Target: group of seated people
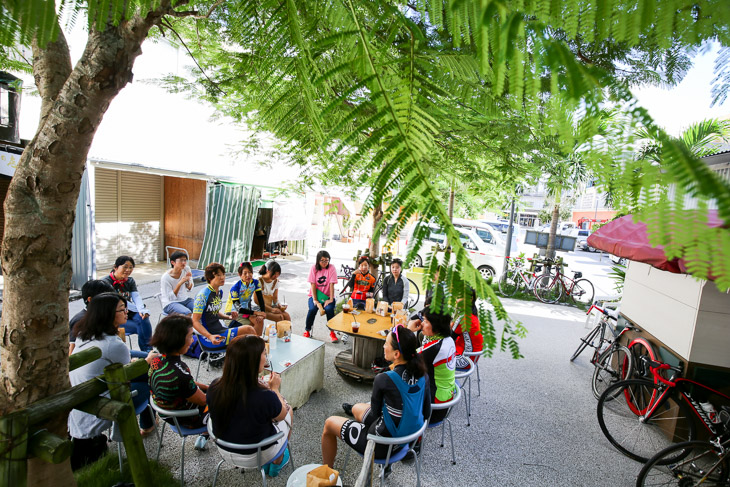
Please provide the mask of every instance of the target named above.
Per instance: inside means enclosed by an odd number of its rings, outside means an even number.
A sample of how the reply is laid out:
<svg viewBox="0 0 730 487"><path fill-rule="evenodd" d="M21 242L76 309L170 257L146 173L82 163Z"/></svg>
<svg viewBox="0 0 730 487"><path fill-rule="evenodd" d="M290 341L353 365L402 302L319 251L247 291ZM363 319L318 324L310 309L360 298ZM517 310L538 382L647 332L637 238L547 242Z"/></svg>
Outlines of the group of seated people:
<svg viewBox="0 0 730 487"><path fill-rule="evenodd" d="M150 365L148 374L133 379L130 387L138 393L132 398L136 407L150 398L160 407L171 410L197 409L198 415L178 419L184 427L199 428L212 420L212 430L219 439L235 444L255 444L280 431L285 433L282 439L264 450L262 460L267 474L274 477L289 460L288 441L292 431L292 411L280 392L281 377L274 372L265 380L260 378L267 360L262 332L263 318L289 319L289 315L276 305L280 266L274 261L260 271L261 284L254 277L250 263L242 263L237 272L241 278L231 290L224 309L222 300L225 270L221 264L211 264L205 268L206 287L191 301L191 273L186 270L187 256L173 254L169 270L161 283L167 316L161 320L142 351L130 351L118 335L118 328L127 325L135 312L142 324L149 319L130 274L135 262L129 257L120 257L110 275L112 282L91 281L82 288L82 297L88 308L72 319L71 353L78 353L95 345L102 350L102 358L71 372L71 384L75 385L102 374L105 366L114 363L127 364L134 358L144 358ZM334 415L325 421L321 439L322 463L333 466L339 438L360 453L364 453L369 433L384 437L405 436L416 432L427 418L433 423L443 420L446 410L431 410L431 404L451 401L456 390L455 372L463 351L481 351L481 337L475 305L476 295L472 292L472 316L454 324L451 316L428 305L406 326L395 326L386 337L383 347L385 359L391 364L388 371L375 376L370 403L343 404L344 411L354 419ZM104 434L110 422L74 409L68 419L69 432L74 442L72 464L75 469L97 457L107 448ZM208 385L196 382L182 356L193 343L194 329L209 346L227 347L222 376ZM228 462L241 467L256 467L256 452L227 449L219 446L220 453ZM147 435L155 429L155 418L146 410L140 417L140 434ZM366 261L361 261L357 280L367 280ZM201 435L196 442L196 448L204 448L207 435ZM388 447L377 447L376 457L384 457ZM239 326L225 327L219 319L231 320ZM328 255L326 261L318 259L323 271L330 264ZM133 313L127 296L136 301ZM160 352L147 352L153 346Z"/></svg>

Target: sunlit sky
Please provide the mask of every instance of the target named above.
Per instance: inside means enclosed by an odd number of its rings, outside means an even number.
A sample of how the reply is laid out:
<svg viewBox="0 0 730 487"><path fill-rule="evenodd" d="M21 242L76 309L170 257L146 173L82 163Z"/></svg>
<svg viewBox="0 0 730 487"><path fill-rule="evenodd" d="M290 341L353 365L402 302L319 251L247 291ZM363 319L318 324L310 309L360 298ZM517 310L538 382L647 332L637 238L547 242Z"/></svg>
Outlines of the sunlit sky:
<svg viewBox="0 0 730 487"><path fill-rule="evenodd" d="M134 82L125 87L111 104L96 135L90 151L90 157L183 171L203 172L215 176L227 176L252 183L275 186L284 179L295 180L299 170L279 167L275 171L260 167L254 161L243 158L236 159L232 156L236 143L250 136L244 130L237 127L228 119L217 117L214 109L206 104L186 99L184 95L168 93L160 87L150 84L149 80L169 73L185 75L185 66L190 62L183 51L176 50L166 43L147 40L143 46L143 54L137 59L134 69ZM669 134L677 135L692 122L711 117L730 118L730 101L710 109L710 83L713 78L713 64L717 51L716 47L697 57L694 66L679 86L669 90L656 87L635 88L634 92L640 103ZM23 97L21 111L21 138L32 139L37 126L40 100L26 92ZM68 37L74 62L79 58L84 47L85 35L79 28ZM32 83L32 77L25 77L26 86Z"/></svg>

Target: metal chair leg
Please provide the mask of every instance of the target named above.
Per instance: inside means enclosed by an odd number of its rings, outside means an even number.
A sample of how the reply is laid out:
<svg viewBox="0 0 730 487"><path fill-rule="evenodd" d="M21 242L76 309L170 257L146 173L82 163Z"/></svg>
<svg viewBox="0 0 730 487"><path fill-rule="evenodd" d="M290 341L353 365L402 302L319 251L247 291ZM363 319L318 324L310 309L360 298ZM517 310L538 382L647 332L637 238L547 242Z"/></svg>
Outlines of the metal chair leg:
<svg viewBox="0 0 730 487"><path fill-rule="evenodd" d="M213 487L215 487L216 483L217 483L217 479L221 465L225 462L225 460L221 460L218 464L215 473L214 478Z"/></svg>
<svg viewBox="0 0 730 487"><path fill-rule="evenodd" d="M455 458L455 454L453 438L452 428L450 420L447 417L445 421L448 421L449 427L450 436L452 453L452 465L456 464Z"/></svg>
<svg viewBox="0 0 730 487"><path fill-rule="evenodd" d="M262 481L263 487L267 487L266 475L262 467L259 470L262 476Z"/></svg>
<svg viewBox="0 0 730 487"><path fill-rule="evenodd" d="M444 447L444 445L445 423L448 418L444 418L444 419L442 422L442 435L440 447Z"/></svg>
<svg viewBox="0 0 730 487"><path fill-rule="evenodd" d="M163 423L162 430L158 438L158 447L156 457L156 461L159 461L159 456L162 442L164 435L164 433L167 422L163 420L162 423Z"/></svg>
<svg viewBox="0 0 730 487"><path fill-rule="evenodd" d="M181 487L184 487L184 463L185 449L184 451L186 437L184 436L182 437L181 448Z"/></svg>
<svg viewBox="0 0 730 487"><path fill-rule="evenodd" d="M476 370L478 386L478 394L479 398L481 394L480 387L480 383L479 366L477 361L476 363Z"/></svg>
<svg viewBox="0 0 730 487"><path fill-rule="evenodd" d="M195 380L197 381L198 379L200 368L201 363L202 361L202 357L199 356L198 359L198 364L196 372ZM204 353L208 354L208 352L201 352L201 356Z"/></svg>
<svg viewBox="0 0 730 487"><path fill-rule="evenodd" d="M420 487L420 466L419 455L415 454L415 450L414 452L414 456L416 464L417 482L416 487Z"/></svg>

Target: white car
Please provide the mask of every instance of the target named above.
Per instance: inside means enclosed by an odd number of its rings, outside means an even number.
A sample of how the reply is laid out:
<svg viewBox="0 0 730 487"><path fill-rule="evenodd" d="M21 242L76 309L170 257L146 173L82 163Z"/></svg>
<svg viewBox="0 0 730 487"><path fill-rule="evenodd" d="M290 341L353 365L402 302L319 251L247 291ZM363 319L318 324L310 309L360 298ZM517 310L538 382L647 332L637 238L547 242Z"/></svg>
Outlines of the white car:
<svg viewBox="0 0 730 487"><path fill-rule="evenodd" d="M499 233L490 228L481 228L478 234L475 230L456 226L461 235L461 241L473 264L485 279L492 277L498 279L502 272L505 241ZM433 224L426 224L429 228L429 233L423 240L412 263L415 267L422 267L429 254L435 251L442 251L445 247L445 235L439 227ZM414 230L418 223L410 229L406 243L410 253Z"/></svg>
<svg viewBox="0 0 730 487"><path fill-rule="evenodd" d="M622 266L626 266L627 264L627 259L622 257L619 257L613 254L609 254L610 260L614 263Z"/></svg>

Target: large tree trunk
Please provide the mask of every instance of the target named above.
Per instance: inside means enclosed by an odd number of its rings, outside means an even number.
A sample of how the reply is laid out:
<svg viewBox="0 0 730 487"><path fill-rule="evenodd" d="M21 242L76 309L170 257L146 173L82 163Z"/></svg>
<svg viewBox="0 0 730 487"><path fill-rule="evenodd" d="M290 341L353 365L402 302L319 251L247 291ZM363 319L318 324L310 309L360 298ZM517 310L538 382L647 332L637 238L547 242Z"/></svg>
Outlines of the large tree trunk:
<svg viewBox="0 0 730 487"><path fill-rule="evenodd" d="M372 259L377 259L380 254L380 238L375 239L375 229L382 218L384 213L383 214L382 205L378 205L373 209L372 218L373 216L372 237L370 240L369 249L369 253ZM379 270L377 266L373 265L371 260L371 264L370 266L372 274L377 277Z"/></svg>
<svg viewBox="0 0 730 487"><path fill-rule="evenodd" d="M557 228L559 219L559 211L560 207L559 203L555 203L553 209L550 230L548 241L548 245L546 251L546 257L550 259L554 258L556 253L555 250L555 240L557 232Z"/></svg>
<svg viewBox="0 0 730 487"><path fill-rule="evenodd" d="M0 335L2 342L2 386L0 390L0 414L22 408L42 398L68 388L68 292L72 272L70 250L74 212L87 155L95 133L110 102L132 78L132 66L151 27L158 23L170 6L168 0L144 18L136 16L116 27L108 26L105 31L91 30L83 56L72 71L67 44L63 37L44 47L33 45L34 77L42 98L41 117L36 135L26 148L10 185L5 205L5 231L2 247L2 267L4 278L4 302ZM54 465L31 459L28 466L29 485L74 485L69 463ZM66 435L66 414L61 414L47 426L50 430L62 436Z"/></svg>

